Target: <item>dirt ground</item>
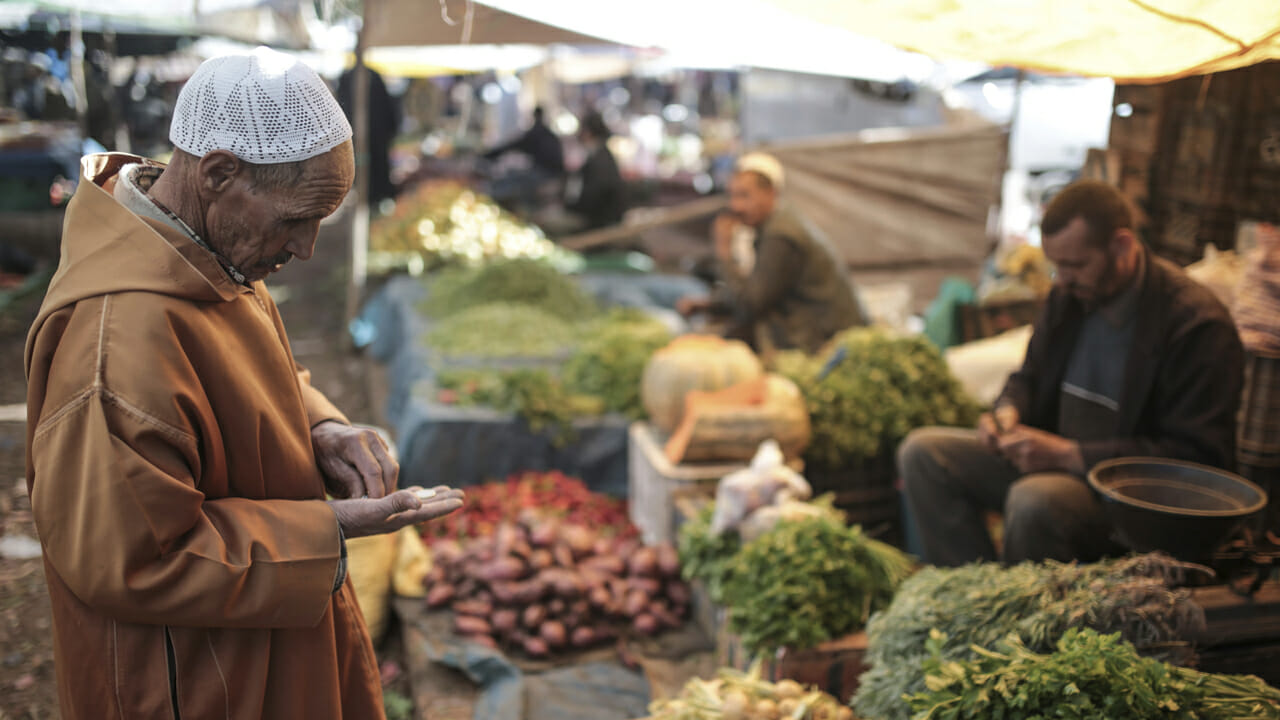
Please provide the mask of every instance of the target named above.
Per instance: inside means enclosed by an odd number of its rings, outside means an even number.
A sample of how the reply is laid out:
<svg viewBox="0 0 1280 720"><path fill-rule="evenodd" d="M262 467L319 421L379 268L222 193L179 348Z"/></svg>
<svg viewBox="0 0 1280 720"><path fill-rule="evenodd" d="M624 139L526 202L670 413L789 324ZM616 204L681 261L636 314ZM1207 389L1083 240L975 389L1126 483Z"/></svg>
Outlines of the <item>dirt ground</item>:
<svg viewBox="0 0 1280 720"><path fill-rule="evenodd" d="M297 359L312 370L314 383L356 422L386 425L377 409L383 400L380 369L350 347L346 334L346 260L349 250L346 223L340 220L322 228L315 254L307 263L292 262L269 282L280 307ZM0 558L0 720L44 720L58 718L50 628L50 614L41 559ZM0 419L0 537L36 537L25 486L24 422ZM0 406L24 404L26 391L23 369L23 351L26 333L37 312L43 292L37 292L0 310ZM470 717L469 688L459 687L450 694L442 689L440 713L425 708L414 716L447 720ZM379 650L385 669L394 675L396 666L403 666L394 627ZM404 674L390 687L405 696L410 695Z"/></svg>

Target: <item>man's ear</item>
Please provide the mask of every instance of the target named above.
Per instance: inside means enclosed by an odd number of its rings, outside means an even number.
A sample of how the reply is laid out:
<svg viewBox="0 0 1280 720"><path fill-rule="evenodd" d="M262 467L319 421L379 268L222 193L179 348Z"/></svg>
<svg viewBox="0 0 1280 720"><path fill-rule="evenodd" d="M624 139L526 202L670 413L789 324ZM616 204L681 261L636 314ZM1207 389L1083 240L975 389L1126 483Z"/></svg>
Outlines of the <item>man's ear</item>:
<svg viewBox="0 0 1280 720"><path fill-rule="evenodd" d="M224 192L239 174L247 170L245 163L228 150L213 150L201 157L197 164L197 173L201 192L207 192L217 194Z"/></svg>
<svg viewBox="0 0 1280 720"><path fill-rule="evenodd" d="M1110 250L1112 255L1115 256L1126 253L1138 242L1132 230L1126 228L1122 228L1115 231L1110 242Z"/></svg>

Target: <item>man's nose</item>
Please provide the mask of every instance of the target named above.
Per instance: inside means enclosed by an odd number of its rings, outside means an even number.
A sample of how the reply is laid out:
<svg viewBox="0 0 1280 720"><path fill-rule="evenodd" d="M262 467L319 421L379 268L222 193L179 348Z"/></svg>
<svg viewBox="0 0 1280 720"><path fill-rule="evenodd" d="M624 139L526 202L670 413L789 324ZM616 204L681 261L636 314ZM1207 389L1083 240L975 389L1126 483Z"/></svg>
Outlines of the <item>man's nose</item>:
<svg viewBox="0 0 1280 720"><path fill-rule="evenodd" d="M295 234L284 247L284 249L300 260L304 261L309 259L313 254L318 234L317 230L311 230L300 232Z"/></svg>

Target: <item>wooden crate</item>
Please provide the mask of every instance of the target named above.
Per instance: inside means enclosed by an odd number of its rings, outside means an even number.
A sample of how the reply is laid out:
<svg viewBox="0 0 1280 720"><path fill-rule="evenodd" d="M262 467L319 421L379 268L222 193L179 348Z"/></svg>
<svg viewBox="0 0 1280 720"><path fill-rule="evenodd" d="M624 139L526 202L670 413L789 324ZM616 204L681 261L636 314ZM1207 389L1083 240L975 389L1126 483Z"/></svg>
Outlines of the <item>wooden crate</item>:
<svg viewBox="0 0 1280 720"><path fill-rule="evenodd" d="M762 673L765 679L774 682L783 679L791 679L805 685L811 685L831 694L842 702L847 702L857 689L860 676L868 669L866 664L867 640L865 632L859 632L804 650L781 649L771 657L762 658ZM737 636L729 632L726 624L717 637L717 653L719 664L745 670L755 658L745 650Z"/></svg>

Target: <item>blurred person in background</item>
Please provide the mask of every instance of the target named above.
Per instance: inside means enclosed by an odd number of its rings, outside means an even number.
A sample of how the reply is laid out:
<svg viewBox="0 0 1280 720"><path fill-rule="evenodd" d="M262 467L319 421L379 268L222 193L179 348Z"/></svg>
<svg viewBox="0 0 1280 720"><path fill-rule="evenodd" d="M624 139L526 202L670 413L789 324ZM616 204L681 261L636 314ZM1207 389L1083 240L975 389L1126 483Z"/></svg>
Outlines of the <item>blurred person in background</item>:
<svg viewBox="0 0 1280 720"><path fill-rule="evenodd" d="M564 158L563 147L559 137L546 125L543 107L534 108L531 126L518 137L485 152L482 157L487 160L494 161L510 153L517 153L525 156L528 164L500 175L492 181L489 194L499 203L515 205L522 212L531 212L537 208L537 201L541 190L551 184L558 186L564 175Z"/></svg>
<svg viewBox="0 0 1280 720"><path fill-rule="evenodd" d="M369 166L368 205L375 207L384 200L395 198L396 190L391 178L390 146L399 131L402 116L399 102L389 91L382 76L371 68L363 66L368 79L368 138ZM339 79L336 97L349 122L354 123L356 69L352 67L343 72Z"/></svg>
<svg viewBox="0 0 1280 720"><path fill-rule="evenodd" d="M563 208L548 208L535 217L535 221L550 236L559 237L607 227L621 223L626 208L625 185L617 163L607 144L611 132L599 113L591 112L580 121L578 139L587 153L584 163L569 174L565 184Z"/></svg>
<svg viewBox="0 0 1280 720"><path fill-rule="evenodd" d="M774 350L800 349L812 353L841 330L868 323L847 273L825 237L779 197L785 181L782 166L774 157L763 153L750 153L739 158L729 182L729 211L714 218L712 233L721 286L709 297L682 297L676 309L685 316L705 312L729 317L725 335L742 340L764 355Z"/></svg>

